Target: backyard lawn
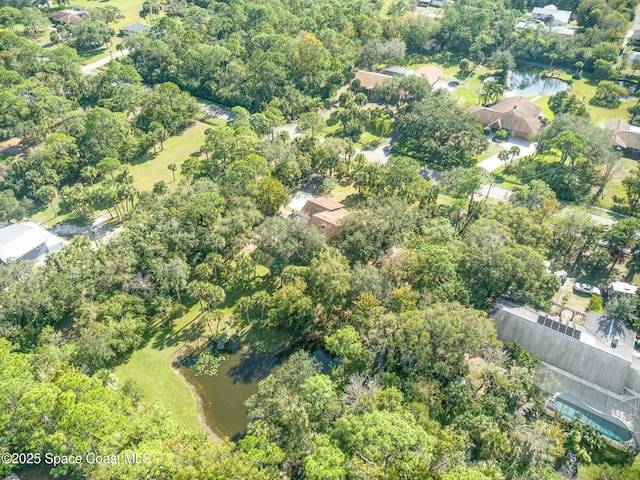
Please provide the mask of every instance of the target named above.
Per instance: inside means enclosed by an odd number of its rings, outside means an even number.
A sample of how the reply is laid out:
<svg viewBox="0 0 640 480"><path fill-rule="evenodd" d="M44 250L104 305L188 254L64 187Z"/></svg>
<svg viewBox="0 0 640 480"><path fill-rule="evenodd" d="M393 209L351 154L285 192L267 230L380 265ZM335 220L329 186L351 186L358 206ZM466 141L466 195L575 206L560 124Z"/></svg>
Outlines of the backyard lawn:
<svg viewBox="0 0 640 480"><path fill-rule="evenodd" d="M150 191L156 182L164 180L171 189L178 184L181 177L180 168L185 159L198 150L204 141L204 132L212 126L199 122L195 122L180 135L170 138L164 142L164 150L160 150L160 145L157 146L157 153L150 152L131 166L131 172L134 178L134 185L141 191ZM72 212L65 211L63 202L59 198L53 203L59 215L55 218L50 205L32 216L29 220L49 228L60 222L84 222L76 218ZM176 172L176 182L173 182L172 172L167 168L170 163L175 163L178 168ZM101 212L95 212L96 216Z"/></svg>
<svg viewBox="0 0 640 480"><path fill-rule="evenodd" d="M477 156L477 162L480 162L497 154L504 149L493 141L489 141L489 144L486 150L478 155Z"/></svg>

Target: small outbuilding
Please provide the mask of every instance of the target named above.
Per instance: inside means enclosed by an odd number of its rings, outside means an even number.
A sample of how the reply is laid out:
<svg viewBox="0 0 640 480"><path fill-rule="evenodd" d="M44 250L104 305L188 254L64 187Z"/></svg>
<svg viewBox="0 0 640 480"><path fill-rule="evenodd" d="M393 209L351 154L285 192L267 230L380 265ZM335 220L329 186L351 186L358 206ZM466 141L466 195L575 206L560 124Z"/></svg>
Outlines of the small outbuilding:
<svg viewBox="0 0 640 480"><path fill-rule="evenodd" d="M129 36L135 34L143 33L152 29L152 25L148 24L137 22L130 25L123 27L120 31L121 36Z"/></svg>
<svg viewBox="0 0 640 480"><path fill-rule="evenodd" d="M607 288L607 294L610 296L615 296L626 295L633 296L637 295L638 287L625 282L612 282Z"/></svg>
<svg viewBox="0 0 640 480"><path fill-rule="evenodd" d="M440 41L434 38L428 40L423 47L423 50L428 53L436 53L441 50L442 45Z"/></svg>

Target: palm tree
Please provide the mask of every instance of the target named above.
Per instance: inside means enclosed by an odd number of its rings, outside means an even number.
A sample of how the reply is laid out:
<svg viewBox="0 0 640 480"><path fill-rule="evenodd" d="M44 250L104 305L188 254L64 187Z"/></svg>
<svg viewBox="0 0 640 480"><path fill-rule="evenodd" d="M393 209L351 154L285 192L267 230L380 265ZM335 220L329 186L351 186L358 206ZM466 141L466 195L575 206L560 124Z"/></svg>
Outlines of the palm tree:
<svg viewBox="0 0 640 480"><path fill-rule="evenodd" d="M549 55L550 60L549 71L551 74L552 70L553 63L558 57L558 55L554 52Z"/></svg>
<svg viewBox="0 0 640 480"><path fill-rule="evenodd" d="M503 150L498 153L498 159L505 163L505 171L507 167L507 162L510 157L509 151Z"/></svg>
<svg viewBox="0 0 640 480"><path fill-rule="evenodd" d="M38 195L42 200L47 201L50 205L53 211L55 217L57 217L57 213L53 202L57 196L57 192L54 186L48 185L43 185L38 191Z"/></svg>
<svg viewBox="0 0 640 480"><path fill-rule="evenodd" d="M239 299L236 304L237 308L245 313L247 323L250 323L249 312L254 306L253 298L248 296L244 296Z"/></svg>
<svg viewBox="0 0 640 480"><path fill-rule="evenodd" d="M264 318L264 311L269 302L270 298L269 294L265 290L261 290L252 295L252 301L256 307L260 308L261 316L261 322Z"/></svg>
<svg viewBox="0 0 640 480"><path fill-rule="evenodd" d="M575 63L576 71L576 75L580 75L581 74L584 67L584 63L581 61L579 61Z"/></svg>
<svg viewBox="0 0 640 480"><path fill-rule="evenodd" d="M177 165L174 163L172 163L167 166L167 168L172 172L173 178L173 180L171 181L175 182L176 180L176 175Z"/></svg>
<svg viewBox="0 0 640 480"><path fill-rule="evenodd" d="M375 126L380 132L380 135L383 137L388 133L391 128L392 124L392 120L390 115L386 113L383 113L376 119Z"/></svg>
<svg viewBox="0 0 640 480"><path fill-rule="evenodd" d="M499 82L495 80L490 80L484 84L483 89L481 95L481 102L485 104L494 102L504 95L504 86Z"/></svg>
<svg viewBox="0 0 640 480"><path fill-rule="evenodd" d="M510 163L514 162L513 161L520 153L521 152L520 147L519 147L515 145L510 148L509 153L511 157L511 159Z"/></svg>
<svg viewBox="0 0 640 480"><path fill-rule="evenodd" d="M94 181L97 177L98 176L98 172L96 168L92 166L89 165L82 168L81 173L80 171L81 178L90 182L91 186L94 186Z"/></svg>

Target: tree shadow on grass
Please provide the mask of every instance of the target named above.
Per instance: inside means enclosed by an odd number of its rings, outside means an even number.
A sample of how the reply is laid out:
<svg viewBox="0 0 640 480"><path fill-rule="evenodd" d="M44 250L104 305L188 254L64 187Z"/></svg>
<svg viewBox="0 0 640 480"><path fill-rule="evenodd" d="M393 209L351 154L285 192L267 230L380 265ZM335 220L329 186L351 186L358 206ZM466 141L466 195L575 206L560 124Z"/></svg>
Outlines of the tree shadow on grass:
<svg viewBox="0 0 640 480"><path fill-rule="evenodd" d="M134 165L142 164L155 159L160 154L161 150L159 150L159 148L157 152L147 152L133 160L131 164Z"/></svg>
<svg viewBox="0 0 640 480"><path fill-rule="evenodd" d="M152 333L153 342L152 347L159 350L169 347L175 346L181 343L192 341L202 336L206 329L206 324L203 320L200 313L195 318L185 325L177 329L172 325L163 325Z"/></svg>

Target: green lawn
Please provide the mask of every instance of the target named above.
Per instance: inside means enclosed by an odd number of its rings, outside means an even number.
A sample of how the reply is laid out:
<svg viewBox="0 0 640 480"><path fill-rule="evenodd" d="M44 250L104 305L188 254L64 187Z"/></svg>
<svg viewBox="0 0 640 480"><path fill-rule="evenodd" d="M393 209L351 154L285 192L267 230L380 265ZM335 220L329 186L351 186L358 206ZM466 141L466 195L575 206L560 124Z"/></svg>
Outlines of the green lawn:
<svg viewBox="0 0 640 480"><path fill-rule="evenodd" d="M187 383L173 371L172 364L179 349L186 344L197 347L199 339L205 342L209 335L207 327L199 321L200 307L196 301L186 314L169 326L160 325L149 337L145 345L133 353L127 361L115 368L115 375L119 385L130 379L142 392L144 401L150 403L155 402L170 411L175 420L195 430L202 430L198 415L197 403ZM243 315L240 319L234 310L236 302L243 296L250 295L258 290L271 288L266 267L258 265L256 269L256 278L250 286L243 290L229 291L223 307L224 319L220 326L230 332L239 331L242 335L242 343L264 353L274 352L282 348L292 337L291 332L285 330L273 331L258 324L251 325L246 323Z"/></svg>
<svg viewBox="0 0 640 480"><path fill-rule="evenodd" d="M149 19L143 19L140 15L140 11L142 10L143 0L101 0L97 2L94 0L74 0L73 5L83 6L89 8L89 9L97 7L112 6L117 7L125 18L111 25L117 32L123 27L135 22L150 23Z"/></svg>
<svg viewBox="0 0 640 480"><path fill-rule="evenodd" d="M164 142L164 151L157 147L157 153L153 154L153 149L146 155L131 166L131 172L134 178L134 185L141 191L150 191L156 182L164 180L171 188L178 184L181 177L180 168L185 159L193 153L197 152L204 141L204 132L211 126L200 122L195 122L180 135L170 138ZM62 201L59 197L54 204L59 215L55 218L50 205L29 218L33 222L50 228L54 225L61 222L83 222L74 216L73 212L65 211ZM175 163L178 167L176 174L176 182L173 182L173 174L167 168L170 163ZM102 212L96 211L95 216Z"/></svg>
<svg viewBox="0 0 640 480"><path fill-rule="evenodd" d="M545 118L550 120L554 118L554 114L551 111L548 105L548 100L550 96L548 95L537 95L529 99L538 106L542 109L542 114Z"/></svg>
<svg viewBox="0 0 640 480"><path fill-rule="evenodd" d="M185 342L194 341L204 333L204 325L199 325L195 320L200 311L197 303L186 314L175 322L173 326L159 329L154 335L149 338L146 345L133 353L127 362L117 367L114 373L120 385L130 379L141 391L145 402L151 403L156 402L170 412L175 420L198 432L202 429L197 412L197 402L186 383L173 372L172 363L175 355Z"/></svg>
<svg viewBox="0 0 640 480"><path fill-rule="evenodd" d="M622 156L613 176L607 185L605 189L603 198L599 200L598 205L605 208L611 208L614 204L613 199L614 195L625 200L626 196L622 181L630 172L633 169L638 165L637 161ZM605 167L603 166L598 166L599 171L603 171Z"/></svg>
<svg viewBox="0 0 640 480"><path fill-rule="evenodd" d="M123 43L125 39L118 36L113 36L111 44L111 54L106 46L97 50L89 52L78 51L78 55L80 56L82 65L87 65L107 57L118 52L117 45Z"/></svg>
<svg viewBox="0 0 640 480"><path fill-rule="evenodd" d="M477 162L480 162L497 154L504 149L497 144L491 141L490 141L488 146L486 150L477 156Z"/></svg>
<svg viewBox="0 0 640 480"><path fill-rule="evenodd" d="M169 138L164 144L164 150L160 150L159 145L157 148L157 154L153 154L153 149L140 161L136 162L131 168L131 172L135 178L134 185L141 191L151 190L156 182L163 180L168 184L174 185L173 180L172 172L167 169L168 165L172 163L177 164L178 168L176 172L176 185L181 178L180 167L186 158L198 151L200 147L204 142L205 135L204 132L211 126L197 121L184 131L181 135Z"/></svg>
<svg viewBox="0 0 640 480"><path fill-rule="evenodd" d="M622 118L626 120L629 116L627 109L635 104L637 100L630 100L622 102L617 108L606 108L593 105L590 102L596 92L598 82L592 75L587 73L579 80L574 80L571 76L574 72L556 71L554 75L571 83L570 92L585 101L587 109L591 117L591 121L602 128L607 120ZM542 106L539 102L534 102L540 106Z"/></svg>

